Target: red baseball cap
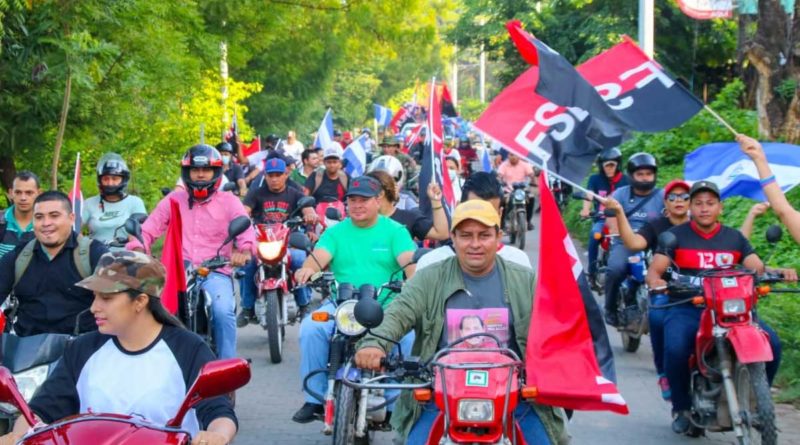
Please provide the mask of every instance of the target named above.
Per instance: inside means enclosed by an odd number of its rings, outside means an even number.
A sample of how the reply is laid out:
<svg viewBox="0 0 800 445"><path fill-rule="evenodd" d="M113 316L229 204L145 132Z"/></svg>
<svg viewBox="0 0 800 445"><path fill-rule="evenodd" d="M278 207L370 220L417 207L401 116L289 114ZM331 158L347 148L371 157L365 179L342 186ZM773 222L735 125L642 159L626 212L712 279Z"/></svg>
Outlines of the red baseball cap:
<svg viewBox="0 0 800 445"><path fill-rule="evenodd" d="M669 182L664 188L664 194L666 195L670 193L674 188L679 187L684 188L687 192L692 188L686 182L680 179L676 179Z"/></svg>

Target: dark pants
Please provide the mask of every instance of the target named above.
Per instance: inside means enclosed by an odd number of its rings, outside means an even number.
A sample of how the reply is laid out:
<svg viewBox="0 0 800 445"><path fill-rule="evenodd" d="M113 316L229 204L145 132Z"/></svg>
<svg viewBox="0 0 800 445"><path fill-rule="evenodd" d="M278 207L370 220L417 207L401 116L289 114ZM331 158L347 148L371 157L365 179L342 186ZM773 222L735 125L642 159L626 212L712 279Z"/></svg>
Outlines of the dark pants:
<svg viewBox="0 0 800 445"><path fill-rule="evenodd" d="M595 233L601 233L605 224L605 220L600 220L593 223L590 229L588 245L587 251L588 255L588 273L593 276L598 272L597 267L597 261L599 252L600 240L595 239Z"/></svg>
<svg viewBox="0 0 800 445"><path fill-rule="evenodd" d="M703 309L688 305L683 305L667 309L665 317L664 332L665 337L664 350L664 366L670 386L673 412L687 410L691 408L691 399L689 394L690 374L688 363L690 356L694 353L695 341ZM766 363L766 371L769 384L771 385L779 366L782 352L780 341L775 331L759 320L758 325L768 334L774 357L773 361Z"/></svg>
<svg viewBox="0 0 800 445"><path fill-rule="evenodd" d="M616 242L611 245L609 254L605 280L605 311L613 313L617 312L618 301L617 301L619 289L626 277L628 272L628 258L635 253L629 250L620 242Z"/></svg>

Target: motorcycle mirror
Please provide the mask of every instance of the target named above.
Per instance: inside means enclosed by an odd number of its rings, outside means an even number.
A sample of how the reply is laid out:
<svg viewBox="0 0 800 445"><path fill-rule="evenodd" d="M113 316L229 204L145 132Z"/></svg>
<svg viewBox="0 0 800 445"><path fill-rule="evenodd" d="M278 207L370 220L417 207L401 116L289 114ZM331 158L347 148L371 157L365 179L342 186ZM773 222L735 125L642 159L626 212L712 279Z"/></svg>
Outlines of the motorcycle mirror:
<svg viewBox="0 0 800 445"><path fill-rule="evenodd" d="M16 407L28 423L30 425L35 425L36 421L26 401L19 391L16 383L11 372L6 367L0 367L0 401L8 403Z"/></svg>
<svg viewBox="0 0 800 445"><path fill-rule="evenodd" d="M414 253L412 257L412 263L414 264L418 263L418 262L421 258L432 250L431 248L423 247L418 249L414 252Z"/></svg>
<svg viewBox="0 0 800 445"><path fill-rule="evenodd" d="M772 225L767 228L766 233L766 238L769 244L774 244L779 242L782 237L783 233L782 228L778 225Z"/></svg>
<svg viewBox="0 0 800 445"><path fill-rule="evenodd" d="M168 187L162 187L160 190L162 194L162 196L167 196L170 192L171 194L172 189Z"/></svg>
<svg viewBox="0 0 800 445"><path fill-rule="evenodd" d="M238 188L237 184L234 182L228 182L222 186L222 191L228 191L226 192L237 190Z"/></svg>
<svg viewBox="0 0 800 445"><path fill-rule="evenodd" d="M343 218L341 213L337 208L333 207L328 207L325 212L325 217L330 220L339 221L341 221Z"/></svg>
<svg viewBox="0 0 800 445"><path fill-rule="evenodd" d="M217 360L206 363L201 369L197 378L187 392L186 396L174 418L169 421L166 426L176 428L181 426L184 418L188 411L203 400L228 394L244 386L250 381L251 375L250 366L246 359L240 358L230 358L232 359Z"/></svg>
<svg viewBox="0 0 800 445"><path fill-rule="evenodd" d="M310 241L308 237L304 234L299 232L292 232L289 237L288 243L290 247L300 250L308 252L310 249Z"/></svg>
<svg viewBox="0 0 800 445"><path fill-rule="evenodd" d="M314 207L316 204L316 199L310 196L304 196L298 200L297 205L298 208L305 208Z"/></svg>
<svg viewBox="0 0 800 445"><path fill-rule="evenodd" d="M373 299L376 297L376 290L374 286L370 284L363 284L359 289L359 299L366 299L364 298Z"/></svg>
<svg viewBox="0 0 800 445"><path fill-rule="evenodd" d="M144 244L142 236L142 232L141 223L137 220L133 218L133 215L127 219L124 225L124 228L127 233L134 236L139 240L141 244Z"/></svg>
<svg viewBox="0 0 800 445"><path fill-rule="evenodd" d="M678 243L676 236L672 233L668 232L664 232L658 236L658 246L663 250L672 250L676 248Z"/></svg>
<svg viewBox="0 0 800 445"><path fill-rule="evenodd" d="M383 320L383 310L380 304L373 298L363 298L359 300L354 309L354 315L357 322L368 329L373 329L379 326Z"/></svg>
<svg viewBox="0 0 800 445"><path fill-rule="evenodd" d="M246 231L250 227L251 223L250 219L246 216L239 216L234 219L229 223L228 230L228 243L234 239L238 236Z"/></svg>

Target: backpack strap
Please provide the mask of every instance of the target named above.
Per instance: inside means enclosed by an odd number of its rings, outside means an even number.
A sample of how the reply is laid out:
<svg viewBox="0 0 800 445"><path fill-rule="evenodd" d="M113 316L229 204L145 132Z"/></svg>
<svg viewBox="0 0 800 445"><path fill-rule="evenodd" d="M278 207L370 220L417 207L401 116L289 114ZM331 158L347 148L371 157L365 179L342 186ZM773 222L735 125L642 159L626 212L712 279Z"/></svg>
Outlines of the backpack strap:
<svg viewBox="0 0 800 445"><path fill-rule="evenodd" d="M315 177L314 175L315 180L314 189L310 191L309 195L313 195L319 188L322 184L324 171L318 170L314 172Z"/></svg>
<svg viewBox="0 0 800 445"><path fill-rule="evenodd" d="M78 242L78 246L73 251L73 259L80 276L83 280L92 274L92 271L90 255L90 247L93 239L79 235L77 238Z"/></svg>
<svg viewBox="0 0 800 445"><path fill-rule="evenodd" d="M348 186L348 179L347 175L344 171L340 169L338 172L338 178L342 186L346 193Z"/></svg>
<svg viewBox="0 0 800 445"><path fill-rule="evenodd" d="M27 243L19 253L15 261L15 271L14 269L15 276L12 291L17 286L30 263L31 262L36 242L36 238Z"/></svg>

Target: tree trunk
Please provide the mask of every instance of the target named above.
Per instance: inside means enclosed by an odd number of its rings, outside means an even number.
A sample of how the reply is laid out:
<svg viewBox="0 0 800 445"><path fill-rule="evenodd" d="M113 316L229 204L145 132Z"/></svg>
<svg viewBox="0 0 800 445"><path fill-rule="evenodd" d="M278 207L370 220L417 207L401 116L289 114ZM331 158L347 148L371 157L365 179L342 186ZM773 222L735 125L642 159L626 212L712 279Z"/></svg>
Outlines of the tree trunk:
<svg viewBox="0 0 800 445"><path fill-rule="evenodd" d="M793 143L800 140L800 99L797 88L798 76L798 68L795 64L794 49L795 22L786 14L778 0L760 0L759 11L756 34L742 44L742 51L755 70L757 78L755 101L759 122L759 132L761 137L771 140L780 138Z"/></svg>
<svg viewBox="0 0 800 445"><path fill-rule="evenodd" d="M69 109L69 105L71 93L71 70L67 67L67 74L64 97L62 107L57 135L55 143L51 172L51 189L57 189L58 173L58 168L60 157L60 153L63 142L64 135Z"/></svg>

